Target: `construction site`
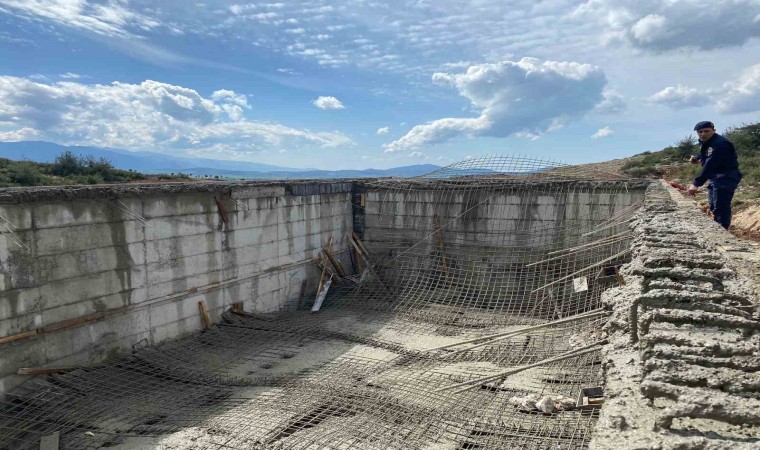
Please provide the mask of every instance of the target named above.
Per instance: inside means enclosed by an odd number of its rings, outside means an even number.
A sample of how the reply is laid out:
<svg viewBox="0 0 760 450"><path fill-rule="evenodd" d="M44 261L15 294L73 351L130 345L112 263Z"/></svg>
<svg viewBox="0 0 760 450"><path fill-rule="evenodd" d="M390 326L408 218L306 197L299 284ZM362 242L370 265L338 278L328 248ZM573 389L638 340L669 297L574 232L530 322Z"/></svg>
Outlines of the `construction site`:
<svg viewBox="0 0 760 450"><path fill-rule="evenodd" d="M0 189L0 395L0 449L410 449L433 450L498 449L565 450L576 449L747 450L760 448L760 246L736 239L699 210L692 200L658 180L630 179L596 169L528 158L507 156L465 160L419 177L317 181L202 182Z"/></svg>

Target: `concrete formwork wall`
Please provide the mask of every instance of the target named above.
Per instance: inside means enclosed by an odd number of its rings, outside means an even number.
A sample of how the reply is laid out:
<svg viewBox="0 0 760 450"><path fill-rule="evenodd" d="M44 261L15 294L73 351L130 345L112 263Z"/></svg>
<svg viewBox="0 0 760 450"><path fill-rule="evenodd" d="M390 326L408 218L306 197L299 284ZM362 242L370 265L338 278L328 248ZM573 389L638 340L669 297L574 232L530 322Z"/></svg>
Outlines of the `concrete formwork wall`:
<svg viewBox="0 0 760 450"><path fill-rule="evenodd" d="M352 229L350 191L294 196L287 192L285 185L253 187L233 187L222 202L230 221L224 224L213 192L192 192L119 197L121 204L95 199L74 199L0 206L0 214L15 227L15 235L29 246L29 250L17 246L6 232L0 238L0 338L44 328L47 332L0 345L0 392L5 392L21 380L14 375L18 368L96 361L136 346L156 344L201 329L198 302L204 299L213 321L234 302L243 302L247 311L268 312L282 309L315 291L319 275L312 261L331 235L335 237L334 249L345 248L345 237ZM51 332L51 327L102 314L102 318ZM122 211L125 206L138 217Z"/></svg>
<svg viewBox="0 0 760 450"><path fill-rule="evenodd" d="M486 189L453 191L444 195L439 190L376 190L368 192L365 213L365 238L367 246L381 250L397 244L412 245L427 237L431 247L435 245L435 240L429 237L435 230L434 215L438 216L440 224L446 234L446 244L496 249L529 250L544 246L564 247L566 238L573 239L611 217L616 213L643 199L644 189L628 189L621 183L614 190L597 188L592 185L570 189L547 186L544 191L531 186L500 191Z"/></svg>
<svg viewBox="0 0 760 450"><path fill-rule="evenodd" d="M546 258L549 251L567 248L625 230L613 219L620 213L633 214L633 209L644 197L644 186L605 182L560 183L508 186L456 186L448 191L427 188L371 189L366 196L364 241L371 254L375 255L387 282L409 294L404 301L416 307L428 301L449 305L498 309L506 312L543 317L558 311L566 315L593 306L608 280L596 276L602 267L582 274L587 278L588 290L576 293L571 285L560 284L547 290L539 290L559 277L568 276L624 249L629 243L621 241L610 246L557 258L553 261L535 266L529 264ZM548 297L562 299L562 304L551 310L536 305L549 305ZM599 226L605 233L582 237ZM467 287L453 289L454 285ZM424 292L423 297L414 293Z"/></svg>

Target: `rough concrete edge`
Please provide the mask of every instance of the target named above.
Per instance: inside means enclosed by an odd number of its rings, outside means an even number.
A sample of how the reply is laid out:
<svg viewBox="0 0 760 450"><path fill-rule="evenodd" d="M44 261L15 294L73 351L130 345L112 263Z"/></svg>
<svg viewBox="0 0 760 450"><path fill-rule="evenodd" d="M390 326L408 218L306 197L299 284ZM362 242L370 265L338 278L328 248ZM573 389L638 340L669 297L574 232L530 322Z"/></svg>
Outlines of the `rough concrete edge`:
<svg viewBox="0 0 760 450"><path fill-rule="evenodd" d="M754 444L738 444L734 442L715 441L704 437L686 438L656 428L657 412L651 402L640 393L640 385L644 377L642 360L638 346L631 344L630 315L631 306L643 292L643 277L632 274L633 269L641 265L641 256L634 251L632 261L621 269L625 285L605 291L602 296L603 303L613 311L606 328L609 335L609 343L602 349L602 357L605 374L605 403L601 410L589 448L593 450L611 449L650 450L700 449L705 450L750 450ZM736 238L702 213L693 202L662 182L652 184L647 191L641 215L676 212L687 213L695 231L702 231L705 235L695 233L695 237L709 253L721 254L728 267L736 268L740 265L725 256L726 248L732 248L739 242ZM727 284L726 288L728 292L748 294L758 304L758 287L739 269L736 277ZM645 234L634 222L632 226L637 237ZM658 198L655 192L666 196Z"/></svg>
<svg viewBox="0 0 760 450"><path fill-rule="evenodd" d="M291 195L309 195L325 193L331 193L350 192L352 188L340 185L350 185L356 181L369 182L377 180L373 178L368 179L278 180L264 180L229 182L218 181L120 184L51 186L15 188L0 188L0 204L14 204L74 200L101 199L112 199L120 197L130 197L174 194L193 193L216 193L230 196L236 189L247 188L282 187ZM334 185L339 185L340 189L333 189Z"/></svg>

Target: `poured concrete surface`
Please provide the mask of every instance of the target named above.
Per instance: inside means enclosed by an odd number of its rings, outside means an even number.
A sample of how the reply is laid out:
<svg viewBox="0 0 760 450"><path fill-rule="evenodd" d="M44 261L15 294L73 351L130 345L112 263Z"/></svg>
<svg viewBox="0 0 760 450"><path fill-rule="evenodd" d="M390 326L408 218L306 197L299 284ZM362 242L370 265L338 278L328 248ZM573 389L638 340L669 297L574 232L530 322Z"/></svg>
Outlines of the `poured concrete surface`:
<svg viewBox="0 0 760 450"><path fill-rule="evenodd" d="M611 342L605 350L606 401L591 445L592 449L618 449L623 441L626 449L755 449L760 447L760 326L757 309L760 284L760 250L755 243L737 240L697 210L694 203L669 188L660 187L650 192L645 212L635 224L634 259L623 271L627 285L606 292L603 297L615 313L609 326Z"/></svg>

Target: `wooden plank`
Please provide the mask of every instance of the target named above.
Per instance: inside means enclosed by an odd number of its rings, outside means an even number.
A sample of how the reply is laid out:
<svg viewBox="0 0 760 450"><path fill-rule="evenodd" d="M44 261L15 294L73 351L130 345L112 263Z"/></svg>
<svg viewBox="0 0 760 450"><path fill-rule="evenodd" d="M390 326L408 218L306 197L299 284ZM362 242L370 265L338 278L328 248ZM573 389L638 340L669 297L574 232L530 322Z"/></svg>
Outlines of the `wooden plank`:
<svg viewBox="0 0 760 450"><path fill-rule="evenodd" d="M220 197L215 195L214 199L217 205L219 214L220 214L224 223L227 224L229 223L229 218L225 207Z"/></svg>
<svg viewBox="0 0 760 450"><path fill-rule="evenodd" d="M198 301L198 304L201 321L203 328L207 330L211 328L211 322L206 305L205 300Z"/></svg>
<svg viewBox="0 0 760 450"><path fill-rule="evenodd" d="M329 241L327 246L323 250L323 252L327 257L330 262L336 270L338 274L342 277L346 277L347 274L342 266L339 261L336 260L332 254L331 250L331 246L333 239L332 236Z"/></svg>
<svg viewBox="0 0 760 450"><path fill-rule="evenodd" d="M71 371L76 369L76 367L66 366L64 367L47 367L25 368L19 368L17 371L17 375L25 375L29 376L40 375L46 375L56 373L63 373Z"/></svg>
<svg viewBox="0 0 760 450"><path fill-rule="evenodd" d="M330 278L324 284L322 291L318 293L315 303L312 308L310 312L318 312L322 304L331 285L332 281Z"/></svg>
<svg viewBox="0 0 760 450"><path fill-rule="evenodd" d="M59 450L60 433L61 432L57 431L49 435L41 437L40 442L40 447L39 445L40 450Z"/></svg>
<svg viewBox="0 0 760 450"><path fill-rule="evenodd" d="M370 255L366 248L359 237L354 231L352 235L361 252L368 258Z"/></svg>
<svg viewBox="0 0 760 450"><path fill-rule="evenodd" d="M320 279L317 292L317 299L322 289L324 281L327 268L327 264L323 256L321 251L318 256L322 259L322 270Z"/></svg>
<svg viewBox="0 0 760 450"><path fill-rule="evenodd" d="M39 330L35 329L32 330L7 336L0 338L0 345L17 340L37 335Z"/></svg>
<svg viewBox="0 0 760 450"><path fill-rule="evenodd" d="M441 264L444 277L448 280L449 276L448 269L448 264L444 249L443 233L440 224L439 217L436 215L434 215L434 224L437 246L441 255Z"/></svg>

